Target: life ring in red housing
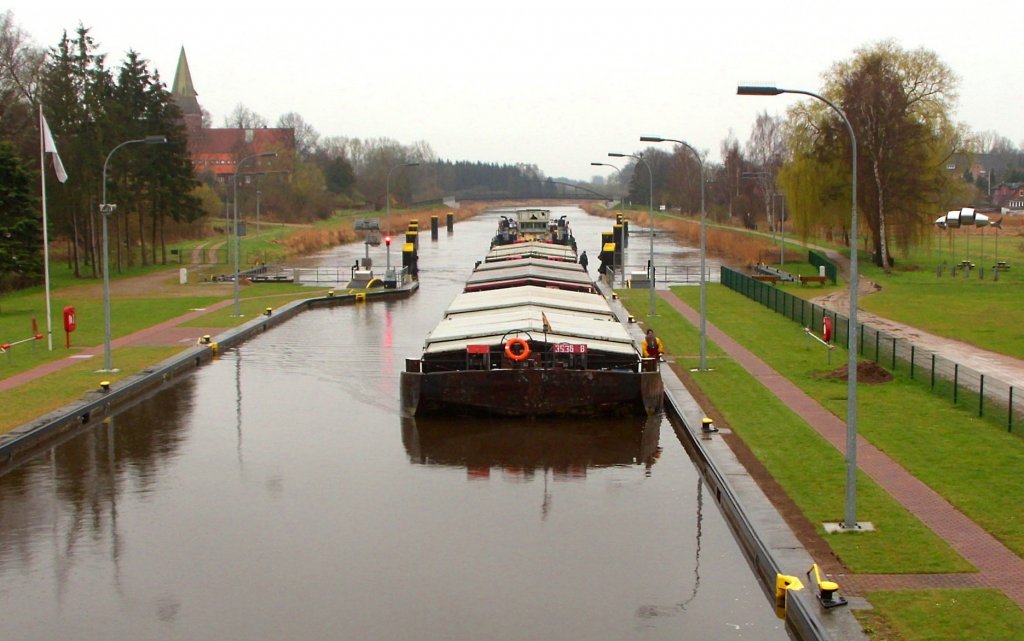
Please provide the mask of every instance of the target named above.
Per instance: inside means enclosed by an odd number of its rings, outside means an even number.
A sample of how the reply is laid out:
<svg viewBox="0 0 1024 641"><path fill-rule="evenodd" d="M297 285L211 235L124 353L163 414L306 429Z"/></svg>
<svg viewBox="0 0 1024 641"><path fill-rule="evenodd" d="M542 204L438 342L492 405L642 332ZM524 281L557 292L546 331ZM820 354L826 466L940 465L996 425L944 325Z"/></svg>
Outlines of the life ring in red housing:
<svg viewBox="0 0 1024 641"><path fill-rule="evenodd" d="M518 362L522 361L528 358L531 352L529 344L524 338L514 337L505 342L505 353L508 358L513 361Z"/></svg>
<svg viewBox="0 0 1024 641"><path fill-rule="evenodd" d="M832 318L826 314L823 318L822 338L826 343L831 341L833 333L833 325Z"/></svg>

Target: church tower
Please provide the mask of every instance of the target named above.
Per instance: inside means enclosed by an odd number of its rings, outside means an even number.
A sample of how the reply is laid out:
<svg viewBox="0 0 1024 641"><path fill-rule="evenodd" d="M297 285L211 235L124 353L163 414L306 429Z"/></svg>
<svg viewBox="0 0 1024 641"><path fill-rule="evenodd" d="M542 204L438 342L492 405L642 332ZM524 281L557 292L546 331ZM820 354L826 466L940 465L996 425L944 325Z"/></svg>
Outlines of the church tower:
<svg viewBox="0 0 1024 641"><path fill-rule="evenodd" d="M194 88L184 48L183 46L180 52L179 59L172 86L171 93L182 113L189 140L194 141L199 138L202 127L202 111L197 99L197 93Z"/></svg>

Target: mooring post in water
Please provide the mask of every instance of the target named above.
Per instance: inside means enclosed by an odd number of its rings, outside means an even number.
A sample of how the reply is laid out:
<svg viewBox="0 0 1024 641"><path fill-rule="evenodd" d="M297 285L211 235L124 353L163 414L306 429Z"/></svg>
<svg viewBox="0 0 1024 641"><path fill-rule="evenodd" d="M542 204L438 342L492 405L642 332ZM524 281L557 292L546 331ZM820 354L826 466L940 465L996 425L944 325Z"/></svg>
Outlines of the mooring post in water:
<svg viewBox="0 0 1024 641"><path fill-rule="evenodd" d="M431 215L431 240L437 240L438 238L439 216L435 215Z"/></svg>
<svg viewBox="0 0 1024 641"><path fill-rule="evenodd" d="M453 234L454 216L452 212L448 212L446 216L446 225L448 234Z"/></svg>

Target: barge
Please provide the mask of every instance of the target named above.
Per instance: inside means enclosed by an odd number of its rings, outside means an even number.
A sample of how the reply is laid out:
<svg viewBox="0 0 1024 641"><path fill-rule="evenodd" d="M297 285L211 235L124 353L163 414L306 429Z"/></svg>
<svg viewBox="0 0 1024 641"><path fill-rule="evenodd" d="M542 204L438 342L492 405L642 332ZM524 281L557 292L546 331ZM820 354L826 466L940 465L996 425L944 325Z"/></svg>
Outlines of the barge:
<svg viewBox="0 0 1024 641"><path fill-rule="evenodd" d="M463 290L450 305L439 323L426 338L421 358L408 359L400 380L402 409L407 416L478 414L513 416L548 416L649 415L661 410L663 390L657 359L643 358L633 339L577 260L575 242L564 218L552 221L545 210L521 210L516 221L503 217L486 258L476 265ZM526 226L536 220L544 220L544 228Z"/></svg>

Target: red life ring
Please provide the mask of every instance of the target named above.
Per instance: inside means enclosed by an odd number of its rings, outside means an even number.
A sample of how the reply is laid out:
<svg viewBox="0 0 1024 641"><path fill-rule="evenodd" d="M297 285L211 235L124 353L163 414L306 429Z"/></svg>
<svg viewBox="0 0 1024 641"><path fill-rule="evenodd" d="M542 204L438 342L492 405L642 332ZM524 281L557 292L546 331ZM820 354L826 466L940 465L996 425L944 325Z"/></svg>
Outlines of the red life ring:
<svg viewBox="0 0 1024 641"><path fill-rule="evenodd" d="M508 340L505 344L505 353L508 358L513 361L518 362L522 361L529 357L531 350L528 342L524 338L515 337ZM514 346L519 346L518 353L514 348Z"/></svg>
<svg viewBox="0 0 1024 641"><path fill-rule="evenodd" d="M823 340L826 342L830 342L833 332L832 318L826 314L823 318L823 326L822 330Z"/></svg>

